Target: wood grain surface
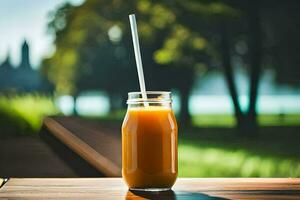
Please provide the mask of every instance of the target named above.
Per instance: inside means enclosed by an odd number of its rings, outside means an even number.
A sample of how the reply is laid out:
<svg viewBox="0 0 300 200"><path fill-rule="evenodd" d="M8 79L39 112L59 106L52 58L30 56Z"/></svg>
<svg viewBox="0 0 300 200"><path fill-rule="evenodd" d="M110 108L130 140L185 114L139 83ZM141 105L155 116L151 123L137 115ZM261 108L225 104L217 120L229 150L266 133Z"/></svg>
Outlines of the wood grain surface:
<svg viewBox="0 0 300 200"><path fill-rule="evenodd" d="M0 198L16 199L20 198L33 199L84 199L147 199L201 199L199 200L208 199L300 199L300 179L292 178L179 178L171 191L163 192L135 192L129 191L121 178L69 178L41 179L37 178L27 179L23 179L11 178L0 190Z"/></svg>
<svg viewBox="0 0 300 200"><path fill-rule="evenodd" d="M77 118L72 118L60 117L52 118L48 117L44 119L44 124L53 135L76 153L84 159L102 173L109 177L121 177L121 141L119 137L116 137L112 130L108 129L103 129L103 127L92 124L85 124L88 122ZM94 128L87 128L92 127Z"/></svg>

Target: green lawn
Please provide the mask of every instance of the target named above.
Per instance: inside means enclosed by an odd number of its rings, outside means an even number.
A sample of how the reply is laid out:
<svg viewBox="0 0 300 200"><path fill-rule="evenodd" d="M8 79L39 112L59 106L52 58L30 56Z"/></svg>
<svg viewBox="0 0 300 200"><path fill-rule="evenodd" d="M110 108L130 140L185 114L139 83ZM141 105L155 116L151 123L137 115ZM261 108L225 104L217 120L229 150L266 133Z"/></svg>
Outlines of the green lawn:
<svg viewBox="0 0 300 200"><path fill-rule="evenodd" d="M200 114L198 115L193 115L192 118L192 123L194 126L205 127L234 127L236 122L234 117L233 115L225 114ZM258 121L261 126L291 126L300 125L300 114L288 114L284 115L268 114L260 114L258 117Z"/></svg>
<svg viewBox="0 0 300 200"><path fill-rule="evenodd" d="M16 95L7 97L5 96L0 96L0 126L1 130L0 135L17 135L36 134L40 128L42 121L43 117L49 115L53 115L59 113L53 102L52 98L46 96L40 95L36 95L30 94L32 95Z"/></svg>
<svg viewBox="0 0 300 200"><path fill-rule="evenodd" d="M204 133L200 131L193 133L191 138L187 137L181 137L179 140L179 176L184 177L300 177L300 147L298 143L300 139L300 133L296 133L297 129L292 130L293 134L289 134L290 130L288 129L284 132L280 133L274 129L275 130L267 130L266 133L261 133L256 137L248 139L243 139L236 136L231 133L223 133L222 129L219 129L220 133L219 136L206 136L211 132L207 128ZM283 128L278 131L284 131L284 128ZM275 136L271 135L273 131Z"/></svg>

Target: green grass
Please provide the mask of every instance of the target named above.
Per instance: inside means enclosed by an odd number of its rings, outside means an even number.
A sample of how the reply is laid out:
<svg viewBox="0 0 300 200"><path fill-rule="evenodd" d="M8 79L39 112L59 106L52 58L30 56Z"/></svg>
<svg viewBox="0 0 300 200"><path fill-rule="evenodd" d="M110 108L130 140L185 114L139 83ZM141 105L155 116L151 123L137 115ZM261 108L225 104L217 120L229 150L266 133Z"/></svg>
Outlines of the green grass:
<svg viewBox="0 0 300 200"><path fill-rule="evenodd" d="M6 97L8 96L0 96L0 127L2 131L0 133L2 135L13 135L18 134L16 135L30 134L37 133L40 128L42 121L44 116L49 115L57 114L58 112L53 102L52 98L46 96L29 94L27 95L17 95Z"/></svg>
<svg viewBox="0 0 300 200"><path fill-rule="evenodd" d="M233 134L229 133L222 133L222 129L219 129L220 133L219 136L206 136L210 134L208 128L205 133L195 132L191 138L187 137L179 138L179 176L182 177L300 177L300 146L297 144L300 139L300 134L296 132L298 130L294 129L294 134L290 134L291 131L287 128L285 133L281 132L284 128L278 131L274 130L262 130L266 133L260 133L260 136L248 139L246 138L240 138ZM273 138L272 132L275 134Z"/></svg>
<svg viewBox="0 0 300 200"><path fill-rule="evenodd" d="M199 114L197 115L193 115L192 118L192 124L195 126L204 127L202 126L209 127L234 127L235 125L235 119L233 115L223 114Z"/></svg>
<svg viewBox="0 0 300 200"><path fill-rule="evenodd" d="M198 115L193 115L192 118L192 123L194 126L205 127L234 127L236 123L236 121L233 115L225 114L200 114ZM300 114L288 114L284 115L268 114L260 114L258 117L258 121L261 126L291 126L300 125Z"/></svg>
<svg viewBox="0 0 300 200"><path fill-rule="evenodd" d="M300 125L300 114L294 114L278 115L274 115L268 114L270 115L260 115L258 116L258 120L260 124L260 125L265 126L291 126Z"/></svg>
<svg viewBox="0 0 300 200"><path fill-rule="evenodd" d="M220 148L204 147L185 144L181 144L179 147L179 176L184 177L300 177L300 159L296 160L287 158L279 158L272 156L265 156L252 154L244 150L228 150Z"/></svg>

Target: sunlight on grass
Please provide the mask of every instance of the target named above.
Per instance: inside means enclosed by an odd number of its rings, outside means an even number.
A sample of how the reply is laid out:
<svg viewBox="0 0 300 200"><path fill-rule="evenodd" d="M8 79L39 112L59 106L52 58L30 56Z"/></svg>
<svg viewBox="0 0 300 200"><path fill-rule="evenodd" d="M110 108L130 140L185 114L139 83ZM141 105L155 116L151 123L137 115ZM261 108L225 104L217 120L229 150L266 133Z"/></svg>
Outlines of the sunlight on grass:
<svg viewBox="0 0 300 200"><path fill-rule="evenodd" d="M235 119L233 115L223 114L201 114L197 115L193 115L192 118L192 125L196 126L217 127L234 127L236 122L235 123Z"/></svg>
<svg viewBox="0 0 300 200"><path fill-rule="evenodd" d="M192 124L195 126L199 126L199 127L203 126L208 127L234 127L236 123L236 121L233 115L225 114L201 114L197 115L193 115L192 118ZM258 115L258 121L261 126L291 126L300 125L300 114L285 114L287 115L279 114L281 115L273 114L262 114Z"/></svg>
<svg viewBox="0 0 300 200"><path fill-rule="evenodd" d="M295 160L287 158L282 158L266 156L256 155L240 149L230 150L219 148L197 146L189 143L179 144L179 176L182 177L300 177L300 160Z"/></svg>
<svg viewBox="0 0 300 200"><path fill-rule="evenodd" d="M287 115L282 114L280 115L260 115L258 116L258 120L260 124L260 125L271 126L278 125L285 126L289 126L300 125L300 114L285 114Z"/></svg>
<svg viewBox="0 0 300 200"><path fill-rule="evenodd" d="M12 126L18 126L20 121L24 122L20 127L16 127L21 133L23 128L27 130L24 124L28 125L30 130L37 132L41 125L44 116L49 115L53 115L58 113L58 111L54 104L52 99L50 97L39 95L18 95L14 96L6 97L4 96L0 96L0 109L3 120L10 119L16 122L15 124L12 124ZM4 121L1 122L4 123ZM2 124L5 125L7 124Z"/></svg>

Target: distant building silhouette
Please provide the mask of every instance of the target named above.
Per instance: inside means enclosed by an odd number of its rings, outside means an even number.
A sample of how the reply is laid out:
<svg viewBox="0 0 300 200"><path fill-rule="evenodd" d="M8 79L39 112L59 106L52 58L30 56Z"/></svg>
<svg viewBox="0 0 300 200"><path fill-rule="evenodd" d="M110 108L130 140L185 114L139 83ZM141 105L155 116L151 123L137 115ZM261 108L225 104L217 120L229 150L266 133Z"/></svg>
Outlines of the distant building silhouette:
<svg viewBox="0 0 300 200"><path fill-rule="evenodd" d="M29 44L24 39L21 50L21 61L19 65L15 67L11 64L9 53L7 57L1 65L0 63L0 92L7 92L11 91L22 92L51 92L53 87L51 85L47 80L47 79L40 74L39 71L33 69L30 63Z"/></svg>
<svg viewBox="0 0 300 200"><path fill-rule="evenodd" d="M27 42L25 41L27 40L25 40L22 46L22 48L21 53L22 57L20 65L20 67L26 68L30 69L28 68L32 68L31 67L29 59L29 46Z"/></svg>

